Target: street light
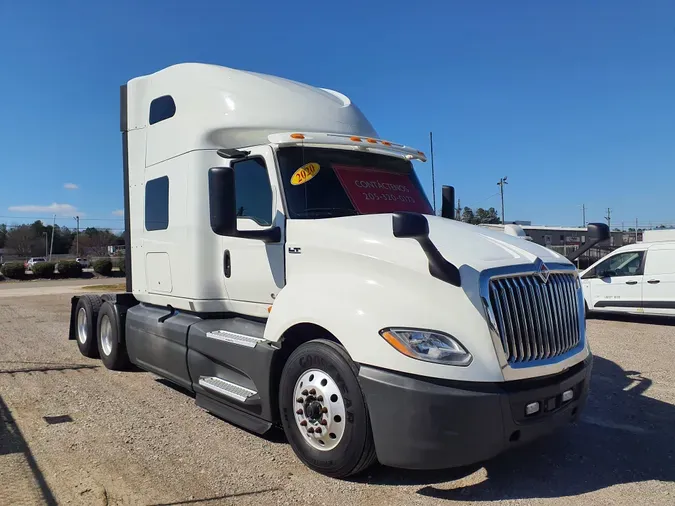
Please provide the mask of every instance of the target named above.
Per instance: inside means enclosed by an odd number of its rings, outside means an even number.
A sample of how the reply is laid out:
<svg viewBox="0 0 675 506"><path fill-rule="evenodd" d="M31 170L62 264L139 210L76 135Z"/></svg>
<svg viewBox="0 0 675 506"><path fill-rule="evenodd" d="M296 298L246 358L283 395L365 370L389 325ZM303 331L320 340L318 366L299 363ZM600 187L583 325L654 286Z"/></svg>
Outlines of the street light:
<svg viewBox="0 0 675 506"><path fill-rule="evenodd" d="M506 176L502 178L501 178L497 185L500 186L501 200L501 209L502 223L505 224L504 209L504 185L508 184L507 182L507 178Z"/></svg>

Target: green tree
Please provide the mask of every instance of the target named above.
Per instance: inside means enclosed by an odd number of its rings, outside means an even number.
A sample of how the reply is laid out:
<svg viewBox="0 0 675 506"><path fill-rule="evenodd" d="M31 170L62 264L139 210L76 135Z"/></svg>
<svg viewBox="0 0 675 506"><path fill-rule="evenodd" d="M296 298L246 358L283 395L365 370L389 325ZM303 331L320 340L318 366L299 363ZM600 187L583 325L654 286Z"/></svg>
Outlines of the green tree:
<svg viewBox="0 0 675 506"><path fill-rule="evenodd" d="M475 216L477 224L498 224L502 222L498 215L496 210L492 207L486 210L482 208L478 208L476 211Z"/></svg>
<svg viewBox="0 0 675 506"><path fill-rule="evenodd" d="M471 223L472 225L475 221L475 217L474 213L472 209L468 207L464 207L464 208L461 215L461 221L467 223Z"/></svg>
<svg viewBox="0 0 675 506"><path fill-rule="evenodd" d="M6 224L0 224L0 248L4 248L5 246L6 239L7 233L7 228Z"/></svg>

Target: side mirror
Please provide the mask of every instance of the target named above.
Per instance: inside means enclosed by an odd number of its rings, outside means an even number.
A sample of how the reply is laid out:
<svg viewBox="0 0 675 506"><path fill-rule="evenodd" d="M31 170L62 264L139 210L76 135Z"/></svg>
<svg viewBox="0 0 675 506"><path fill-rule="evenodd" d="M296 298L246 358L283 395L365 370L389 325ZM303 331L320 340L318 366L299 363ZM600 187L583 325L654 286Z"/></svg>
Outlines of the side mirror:
<svg viewBox="0 0 675 506"><path fill-rule="evenodd" d="M412 213L395 213L393 216L393 222L392 224L394 236L398 238L412 238L418 240L428 238L429 232L429 227L427 219L422 214Z"/></svg>
<svg viewBox="0 0 675 506"><path fill-rule="evenodd" d="M210 223L212 230L218 235L262 240L267 243L274 243L281 241L281 230L278 226L263 230L237 231L237 212L234 168L228 167L216 167L210 169L208 177L209 191Z"/></svg>
<svg viewBox="0 0 675 506"><path fill-rule="evenodd" d="M211 228L216 234L224 236L232 236L236 235L237 229L236 204L234 170L230 167L216 167L209 170L208 178L209 190L210 222Z"/></svg>
<svg viewBox="0 0 675 506"><path fill-rule="evenodd" d="M455 201L455 191L453 186L445 186L445 184L442 188L442 209L441 213L442 217L451 219L455 219L455 209L454 205Z"/></svg>
<svg viewBox="0 0 675 506"><path fill-rule="evenodd" d="M587 239L593 240L594 245L598 243L610 239L610 234L609 225L602 223L590 223L587 228Z"/></svg>
<svg viewBox="0 0 675 506"><path fill-rule="evenodd" d="M398 238L410 238L416 240L419 244L428 260L429 271L432 276L458 287L461 287L461 278L459 270L455 265L447 261L429 238L429 225L426 217L422 214L406 212L398 212L393 214L392 223L393 235Z"/></svg>
<svg viewBox="0 0 675 506"><path fill-rule="evenodd" d="M603 223L590 223L587 227L587 239L584 245L566 257L568 260L573 261L580 257L584 253L589 250L598 243L608 240L610 236L609 227Z"/></svg>

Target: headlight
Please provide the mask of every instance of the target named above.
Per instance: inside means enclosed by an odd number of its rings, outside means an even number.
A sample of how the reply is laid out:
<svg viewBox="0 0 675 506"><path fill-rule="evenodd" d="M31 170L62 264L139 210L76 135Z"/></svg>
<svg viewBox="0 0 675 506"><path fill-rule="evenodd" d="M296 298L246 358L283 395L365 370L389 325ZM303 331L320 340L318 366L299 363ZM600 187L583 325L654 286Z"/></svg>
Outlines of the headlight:
<svg viewBox="0 0 675 506"><path fill-rule="evenodd" d="M401 353L415 359L449 365L466 366L472 362L472 356L456 339L451 336L434 331L398 328L388 328L380 331L380 335L392 346Z"/></svg>

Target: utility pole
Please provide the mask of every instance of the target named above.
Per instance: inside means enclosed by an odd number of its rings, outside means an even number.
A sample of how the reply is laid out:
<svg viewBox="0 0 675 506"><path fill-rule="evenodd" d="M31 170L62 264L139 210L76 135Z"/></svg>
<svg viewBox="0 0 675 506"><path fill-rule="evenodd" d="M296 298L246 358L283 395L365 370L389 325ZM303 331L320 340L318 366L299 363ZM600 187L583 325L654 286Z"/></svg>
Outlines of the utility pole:
<svg viewBox="0 0 675 506"><path fill-rule="evenodd" d="M506 176L502 178L501 178L497 185L500 186L501 200L501 212L502 224L505 224L504 207L504 185L508 184L507 182L507 178Z"/></svg>
<svg viewBox="0 0 675 506"><path fill-rule="evenodd" d="M607 220L608 228L610 227L611 223L611 209L609 208L607 208L607 216L604 218ZM610 230L611 232L611 227Z"/></svg>
<svg viewBox="0 0 675 506"><path fill-rule="evenodd" d="M637 244L638 240L638 218L636 218L635 223L635 241Z"/></svg>
<svg viewBox="0 0 675 506"><path fill-rule="evenodd" d="M52 258L53 246L54 232L55 224L55 219L56 215L54 214L53 218L53 222L51 238L51 245L49 253L49 260L50 262Z"/></svg>
<svg viewBox="0 0 675 506"><path fill-rule="evenodd" d="M79 257L79 216L77 216L73 218L75 219L77 223L76 234L76 257Z"/></svg>
<svg viewBox="0 0 675 506"><path fill-rule="evenodd" d="M586 227L586 209L585 204L582 204L582 227Z"/></svg>
<svg viewBox="0 0 675 506"><path fill-rule="evenodd" d="M433 210L435 216L436 214L436 209L435 186L435 176L434 163L433 140L433 136L432 132L429 133L430 143L430 150L431 164L432 186L432 190Z"/></svg>
<svg viewBox="0 0 675 506"><path fill-rule="evenodd" d="M47 232L43 232L43 233L45 240L45 258L47 258L48 254L48 237Z"/></svg>

